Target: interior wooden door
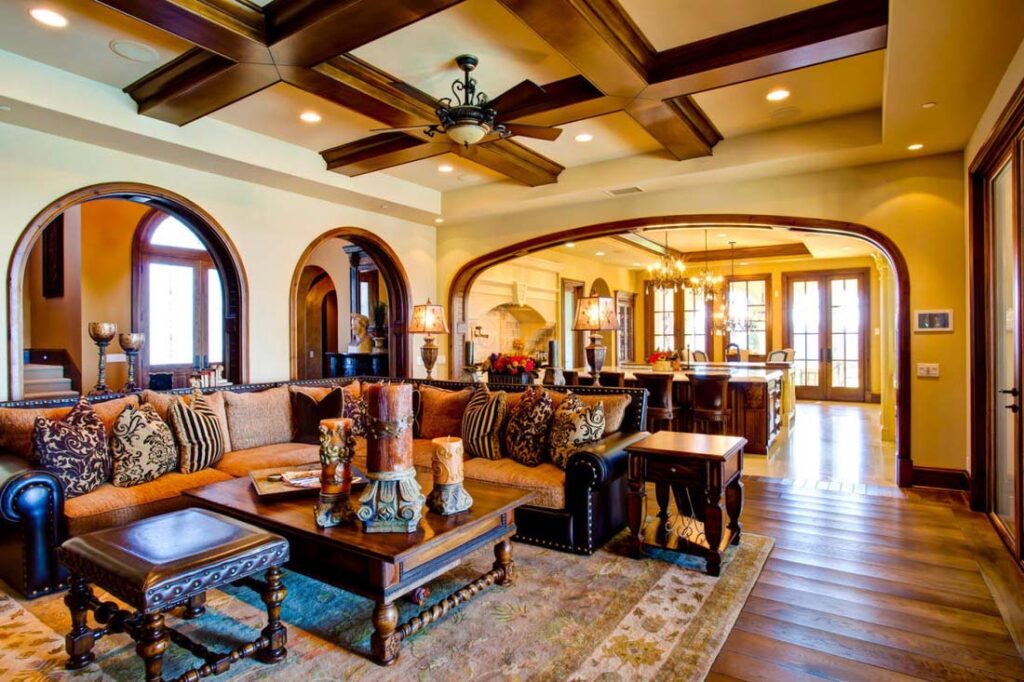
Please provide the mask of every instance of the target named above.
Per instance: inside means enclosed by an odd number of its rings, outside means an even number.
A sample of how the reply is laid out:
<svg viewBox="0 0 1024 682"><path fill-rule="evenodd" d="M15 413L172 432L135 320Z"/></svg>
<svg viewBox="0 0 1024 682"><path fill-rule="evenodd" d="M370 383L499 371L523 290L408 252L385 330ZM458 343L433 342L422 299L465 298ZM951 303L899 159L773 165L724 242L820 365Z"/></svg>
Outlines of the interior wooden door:
<svg viewBox="0 0 1024 682"><path fill-rule="evenodd" d="M797 399L822 400L826 397L825 374L822 352L825 335L823 331L826 299L821 275L787 275L787 300L785 345L794 349L793 377Z"/></svg>

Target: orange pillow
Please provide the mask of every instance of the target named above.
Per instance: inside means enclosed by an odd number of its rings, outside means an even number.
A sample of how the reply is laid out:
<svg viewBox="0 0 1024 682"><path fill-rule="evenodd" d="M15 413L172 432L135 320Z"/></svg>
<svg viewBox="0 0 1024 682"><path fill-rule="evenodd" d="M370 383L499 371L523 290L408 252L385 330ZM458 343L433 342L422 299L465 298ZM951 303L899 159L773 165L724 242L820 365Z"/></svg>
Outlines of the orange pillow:
<svg viewBox="0 0 1024 682"><path fill-rule="evenodd" d="M419 438L430 439L449 436L462 437L462 418L472 393L472 389L468 388L457 391L446 390L426 385L419 388L420 396Z"/></svg>

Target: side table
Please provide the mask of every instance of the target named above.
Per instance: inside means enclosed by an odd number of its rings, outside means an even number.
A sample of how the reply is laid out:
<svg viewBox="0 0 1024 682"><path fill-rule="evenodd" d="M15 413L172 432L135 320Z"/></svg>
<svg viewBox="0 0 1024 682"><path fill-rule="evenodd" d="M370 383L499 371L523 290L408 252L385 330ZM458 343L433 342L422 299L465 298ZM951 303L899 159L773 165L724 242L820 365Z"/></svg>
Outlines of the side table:
<svg viewBox="0 0 1024 682"><path fill-rule="evenodd" d="M743 501L743 449L748 441L741 437L660 431L628 447L628 478L627 509L633 556L642 558L644 545L705 557L709 576L719 576L722 554L729 544L738 544L741 532L739 520ZM648 481L656 483L657 523L646 524L646 485ZM678 514L669 514L669 490L675 497ZM728 526L723 529L723 496L729 519Z"/></svg>

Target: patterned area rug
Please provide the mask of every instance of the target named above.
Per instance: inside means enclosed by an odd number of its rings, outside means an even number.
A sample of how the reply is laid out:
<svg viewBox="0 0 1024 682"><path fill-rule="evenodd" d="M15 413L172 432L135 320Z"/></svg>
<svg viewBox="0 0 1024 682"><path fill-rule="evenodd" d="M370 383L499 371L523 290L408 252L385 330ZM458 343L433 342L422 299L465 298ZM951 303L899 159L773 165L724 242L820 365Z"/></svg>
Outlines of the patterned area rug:
<svg viewBox="0 0 1024 682"><path fill-rule="evenodd" d="M728 550L720 579L703 574L703 561L668 552L651 553L642 562L627 558L621 538L589 558L518 544L514 547L519 581L510 588L492 587L439 622L403 642L400 658L391 668L382 668L368 660L372 602L290 571L284 575L288 593L283 610L289 638L287 661L272 667L245 660L219 679L332 680L473 680L477 679L600 680L640 679L703 680L727 637L774 544L769 538L746 533L739 547ZM4 585L0 598L0 679L24 681L70 678L88 680L136 680L142 678L142 667L126 634L103 638L96 647L99 662L73 675L63 672L63 636L70 624L60 594L26 602L13 599ZM171 616L168 623L212 648L230 648L256 637L266 616L257 594L239 586L209 594L207 615L187 623ZM432 603L489 569L494 557L488 548L473 555L466 563L432 584ZM197 660L172 645L164 667L165 678L179 675ZM400 600L401 623L420 609Z"/></svg>

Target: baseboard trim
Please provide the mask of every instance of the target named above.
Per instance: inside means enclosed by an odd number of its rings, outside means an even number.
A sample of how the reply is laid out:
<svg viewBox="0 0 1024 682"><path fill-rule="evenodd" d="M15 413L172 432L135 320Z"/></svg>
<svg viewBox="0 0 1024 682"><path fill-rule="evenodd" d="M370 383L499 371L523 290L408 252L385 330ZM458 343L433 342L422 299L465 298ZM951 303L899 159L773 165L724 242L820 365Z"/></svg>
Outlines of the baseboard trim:
<svg viewBox="0 0 1024 682"><path fill-rule="evenodd" d="M881 397L880 393L870 393L867 402L877 404L881 404Z"/></svg>
<svg viewBox="0 0 1024 682"><path fill-rule="evenodd" d="M970 490L970 476L966 470L933 467L913 466L913 486L919 486L964 491Z"/></svg>

